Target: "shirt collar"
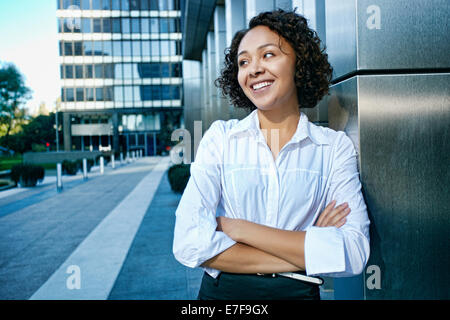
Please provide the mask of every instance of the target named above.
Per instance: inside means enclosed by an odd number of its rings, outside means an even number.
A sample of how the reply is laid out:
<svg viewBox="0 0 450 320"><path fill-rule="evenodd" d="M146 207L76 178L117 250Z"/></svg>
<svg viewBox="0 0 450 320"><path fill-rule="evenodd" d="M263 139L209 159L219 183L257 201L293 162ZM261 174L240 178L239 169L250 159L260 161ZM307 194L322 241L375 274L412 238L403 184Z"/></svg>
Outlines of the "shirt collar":
<svg viewBox="0 0 450 320"><path fill-rule="evenodd" d="M325 144L330 144L329 140L322 132L318 127L309 121L307 115L300 111L300 117L296 131L291 140L292 143L296 143L300 142L306 138L310 138L312 142L318 145ZM237 122L229 132L229 137L236 135L240 136L241 134L245 134L245 132L249 132L255 136L264 139L261 130L259 126L259 120L258 116L257 109L254 109L248 116L241 120Z"/></svg>

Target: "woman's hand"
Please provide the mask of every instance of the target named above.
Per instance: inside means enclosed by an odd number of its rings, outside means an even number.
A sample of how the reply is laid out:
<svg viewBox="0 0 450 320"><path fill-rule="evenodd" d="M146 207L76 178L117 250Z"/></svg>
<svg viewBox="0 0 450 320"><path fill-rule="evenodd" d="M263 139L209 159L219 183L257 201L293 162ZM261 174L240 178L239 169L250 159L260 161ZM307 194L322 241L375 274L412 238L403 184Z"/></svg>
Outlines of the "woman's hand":
<svg viewBox="0 0 450 320"><path fill-rule="evenodd" d="M342 227L346 221L345 217L349 214L351 210L348 206L348 203L344 203L336 207L335 208L336 200L329 203L322 213L320 215L315 225L319 227L325 227L334 226L338 228Z"/></svg>
<svg viewBox="0 0 450 320"><path fill-rule="evenodd" d="M245 220L239 219L228 218L223 216L220 216L216 218L217 222L217 226L216 230L221 231L228 235L229 237L235 241L239 242L239 236L241 228L243 223L245 223Z"/></svg>

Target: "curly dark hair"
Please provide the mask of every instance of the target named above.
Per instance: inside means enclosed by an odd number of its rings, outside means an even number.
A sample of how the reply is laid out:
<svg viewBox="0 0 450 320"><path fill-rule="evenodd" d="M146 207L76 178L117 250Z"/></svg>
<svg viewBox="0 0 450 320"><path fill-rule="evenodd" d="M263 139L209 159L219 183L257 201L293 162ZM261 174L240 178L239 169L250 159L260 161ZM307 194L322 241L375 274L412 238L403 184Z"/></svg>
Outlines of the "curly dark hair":
<svg viewBox="0 0 450 320"><path fill-rule="evenodd" d="M257 26L266 26L286 40L292 47L296 54L296 61L295 84L297 88L297 95L300 108L311 108L315 107L322 97L328 93L333 70L328 61L328 55L320 47L321 42L316 32L308 27L306 18L292 11L286 11L279 9L274 11L264 12L252 18L249 23L249 28L237 32L234 36L230 47L225 50L225 56L224 67L221 72L221 76L215 80L215 85L221 89L223 96L228 96L232 104L236 107L252 110L256 109L255 105L249 100L238 83L238 68L237 53L239 45L241 41L248 31Z"/></svg>

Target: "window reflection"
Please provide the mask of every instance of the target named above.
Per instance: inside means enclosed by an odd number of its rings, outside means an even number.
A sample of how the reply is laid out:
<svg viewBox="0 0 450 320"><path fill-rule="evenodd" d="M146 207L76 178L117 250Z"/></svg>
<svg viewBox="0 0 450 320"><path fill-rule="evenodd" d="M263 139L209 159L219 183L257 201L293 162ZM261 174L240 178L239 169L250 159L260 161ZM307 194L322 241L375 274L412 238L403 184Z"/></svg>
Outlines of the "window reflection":
<svg viewBox="0 0 450 320"><path fill-rule="evenodd" d="M145 56L149 56L151 55L150 42L151 41L142 41L142 55Z"/></svg>
<svg viewBox="0 0 450 320"><path fill-rule="evenodd" d="M131 9L129 7L129 0L122 0L121 3L121 10L127 10Z"/></svg>
<svg viewBox="0 0 450 320"><path fill-rule="evenodd" d="M92 19L88 18L81 18L81 32L86 33L91 33L92 31L92 27L91 25Z"/></svg>
<svg viewBox="0 0 450 320"><path fill-rule="evenodd" d="M120 41L113 41L113 55L116 56L121 56L122 54L122 49L121 51L122 46Z"/></svg>
<svg viewBox="0 0 450 320"><path fill-rule="evenodd" d="M122 33L130 33L130 19L126 18L123 18L122 21Z"/></svg>
<svg viewBox="0 0 450 320"><path fill-rule="evenodd" d="M141 31L139 18L132 18L131 21L131 32L134 33L140 33Z"/></svg>
<svg viewBox="0 0 450 320"><path fill-rule="evenodd" d="M133 101L133 91L131 86L125 86L124 89L124 101L128 102Z"/></svg>
<svg viewBox="0 0 450 320"><path fill-rule="evenodd" d="M82 79L83 77L83 66L81 65L75 65L75 78L78 79Z"/></svg>
<svg viewBox="0 0 450 320"><path fill-rule="evenodd" d="M121 86L115 86L114 89L114 101L123 101L123 87Z"/></svg>
<svg viewBox="0 0 450 320"><path fill-rule="evenodd" d="M122 79L123 77L123 64L115 64L115 79Z"/></svg>
<svg viewBox="0 0 450 320"><path fill-rule="evenodd" d="M125 56L129 56L133 55L131 53L131 42L129 41L123 41L122 43L123 55Z"/></svg>
<svg viewBox="0 0 450 320"><path fill-rule="evenodd" d="M94 101L94 88L86 88L86 101Z"/></svg>
<svg viewBox="0 0 450 320"><path fill-rule="evenodd" d="M93 55L93 46L92 41L84 41L83 43L83 47L84 55L87 56Z"/></svg>
<svg viewBox="0 0 450 320"><path fill-rule="evenodd" d="M133 56L137 57L141 56L141 54L140 41L138 40L134 40L136 41L132 41L132 48Z"/></svg>
<svg viewBox="0 0 450 320"><path fill-rule="evenodd" d="M93 19L93 31L94 33L98 33L102 32L101 27L101 19L99 18L95 18L97 19Z"/></svg>
<svg viewBox="0 0 450 320"><path fill-rule="evenodd" d="M112 18L111 20L112 28L112 32L115 33L121 33L121 19L119 18Z"/></svg>
<svg viewBox="0 0 450 320"><path fill-rule="evenodd" d="M159 23L158 18L150 18L150 29L151 33L158 33L159 31Z"/></svg>
<svg viewBox="0 0 450 320"><path fill-rule="evenodd" d="M99 88L95 88L95 95L96 101L104 101L103 91L103 87L97 87Z"/></svg>
<svg viewBox="0 0 450 320"><path fill-rule="evenodd" d="M102 45L102 41L93 41L93 51L95 56L102 56L103 54Z"/></svg>

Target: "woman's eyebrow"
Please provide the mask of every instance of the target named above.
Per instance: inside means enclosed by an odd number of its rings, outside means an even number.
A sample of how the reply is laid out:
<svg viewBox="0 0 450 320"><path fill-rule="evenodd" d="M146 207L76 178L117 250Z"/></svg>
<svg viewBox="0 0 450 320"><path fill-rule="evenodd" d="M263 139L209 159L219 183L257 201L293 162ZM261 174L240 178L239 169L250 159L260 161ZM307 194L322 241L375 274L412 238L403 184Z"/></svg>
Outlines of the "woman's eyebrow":
<svg viewBox="0 0 450 320"><path fill-rule="evenodd" d="M256 49L259 50L265 47L270 46L278 46L272 43L268 43L266 44L261 45ZM248 53L246 52L248 51L244 50L240 52L239 52L237 56L238 58L241 54Z"/></svg>

